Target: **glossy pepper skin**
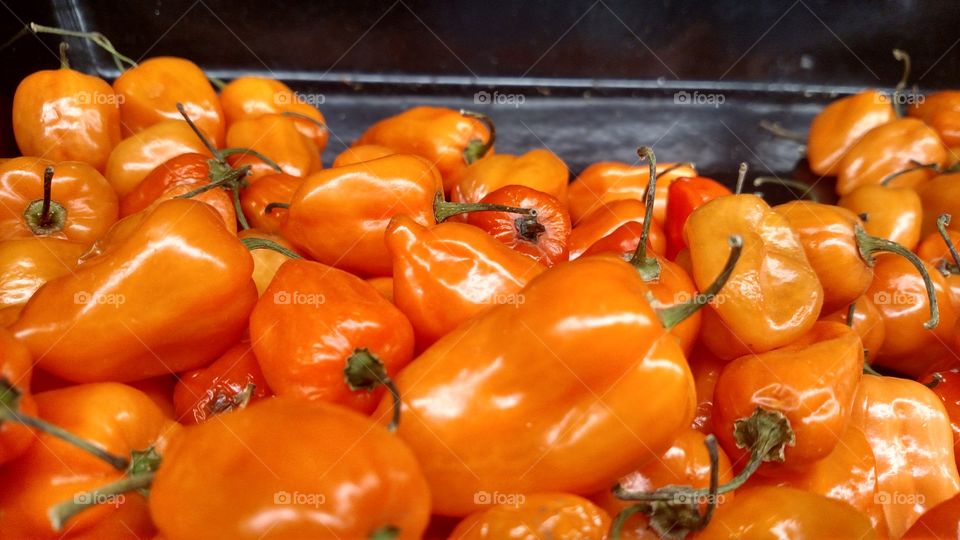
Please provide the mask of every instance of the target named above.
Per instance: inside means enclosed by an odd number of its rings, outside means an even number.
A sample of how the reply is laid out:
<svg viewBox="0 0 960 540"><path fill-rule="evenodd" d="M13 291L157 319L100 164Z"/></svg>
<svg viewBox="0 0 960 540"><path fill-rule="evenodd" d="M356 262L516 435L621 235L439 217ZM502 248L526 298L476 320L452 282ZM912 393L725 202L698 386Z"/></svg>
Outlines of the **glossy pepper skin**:
<svg viewBox="0 0 960 540"><path fill-rule="evenodd" d="M587 494L609 487L609 481L665 451L693 417L695 400L692 377L677 342L667 334L646 298L648 290L631 265L611 257L592 257L556 266L540 275L521 291L525 302L496 306L450 332L405 368L395 380L404 404L398 435L409 444L423 466L434 497L434 514L465 515L478 509L474 495L479 491L510 493L558 491ZM648 396L643 408L633 406L636 395ZM502 425L524 426L520 431L497 429ZM575 471L563 464L579 463ZM384 400L380 411L392 406Z"/></svg>
<svg viewBox="0 0 960 540"><path fill-rule="evenodd" d="M106 166L105 177L120 198L127 195L149 174L165 162L182 154L197 153L205 155L208 159L213 157L184 120L168 120L153 125L132 136L125 139L116 146L110 156Z"/></svg>
<svg viewBox="0 0 960 540"><path fill-rule="evenodd" d="M578 258L588 251L594 244L618 231L622 227L630 223L636 223L642 226L645 218L646 209L644 204L640 200L627 199L613 201L600 205L587 216L580 220L572 230L569 241L569 250L571 260ZM654 221L650 226L648 237L648 248L657 254L663 254L666 249L665 237L661 227Z"/></svg>
<svg viewBox="0 0 960 540"><path fill-rule="evenodd" d="M722 301L711 303L704 311L701 339L712 352L721 358L730 359L752 352L759 353L787 345L808 331L817 319L823 302L823 289L788 221L754 195L735 195L714 199L695 210L688 219L684 232L692 263L692 278L701 290L711 282L723 266L726 255L726 238L733 233L744 237L744 249L731 277L719 294Z"/></svg>
<svg viewBox="0 0 960 540"><path fill-rule="evenodd" d="M921 229L921 236L926 237L937 232L936 222L939 216L946 213L951 215L955 219L960 220L960 173L950 173L937 176L928 182L918 187L917 191L921 199L923 210L923 221Z"/></svg>
<svg viewBox="0 0 960 540"><path fill-rule="evenodd" d="M17 389L20 393L17 403L17 409L25 415L35 415L37 409L35 401L30 391L33 361L29 351L8 332L0 327L0 381L4 382ZM0 422L0 466L18 457L28 450L35 441L35 435L28 427L12 422Z"/></svg>
<svg viewBox="0 0 960 540"><path fill-rule="evenodd" d="M718 509L707 528L695 535L697 540L780 540L787 534L790 539L852 538L872 540L877 538L877 534L867 516L846 503L817 494L786 487L758 487L738 490L735 501Z"/></svg>
<svg viewBox="0 0 960 540"><path fill-rule="evenodd" d="M271 249L253 249L250 253L253 260L253 279L259 295L262 296L267 287L272 280L280 266L289 259L287 255ZM265 232L259 229L251 228L239 232L238 236L241 240L251 238L267 240L295 253L297 252L287 241L278 235Z"/></svg>
<svg viewBox="0 0 960 540"><path fill-rule="evenodd" d="M947 151L934 130L920 121L912 118L903 118L886 123L871 130L850 147L838 164L836 190L839 195L845 196L861 185L879 184L888 176L913 167L914 162L924 164L931 163L941 166L946 166L948 159ZM914 187L925 182L935 175L928 169L919 169L898 176L890 181L889 185L893 187Z"/></svg>
<svg viewBox="0 0 960 540"><path fill-rule="evenodd" d="M784 217L795 232L810 264L818 277L823 289L823 310L828 313L848 306L866 291L873 277L873 272L861 256L855 236L855 227L861 223L858 217L850 211L840 207L808 201L792 201L772 208Z"/></svg>
<svg viewBox="0 0 960 540"><path fill-rule="evenodd" d="M284 83L273 79L258 77L241 77L228 83L220 92L220 99L227 127L242 120L254 118L266 114L286 114L292 119L300 132L314 142L318 150L322 152L326 146L329 136L322 113L302 96L295 93Z"/></svg>
<svg viewBox="0 0 960 540"><path fill-rule="evenodd" d="M8 160L0 165L0 239L48 236L88 245L99 239L117 219L118 207L117 197L102 175L85 163L75 162L63 162L57 163L39 158L21 157ZM65 210L62 227L52 232L36 233L25 219L24 212L33 201L43 200L44 194L44 172L47 167L53 167L54 171L50 198Z"/></svg>
<svg viewBox="0 0 960 540"><path fill-rule="evenodd" d="M650 461L620 478L619 485L631 492L651 491L671 485L682 485L694 488L706 488L710 486L711 464L703 433L689 428L680 434L668 450L656 459ZM649 520L645 515L638 513L627 519L621 531L621 540L655 539L660 537L649 526ZM608 489L593 496L593 500L612 516L616 516L620 511L631 506L632 502L619 500ZM718 480L721 485L730 481L735 474L729 459L722 450L718 448ZM735 492L718 495L717 505L721 506L734 500Z"/></svg>
<svg viewBox="0 0 960 540"><path fill-rule="evenodd" d="M11 538L51 539L64 537L64 532L53 532L47 513L51 506L67 500L74 500L75 495L119 479L123 473L106 463L60 440L45 434L37 434L38 440L26 453L0 469L4 481L0 487L0 529ZM80 385L39 393L35 397L40 417L102 447L115 455L130 457L131 451L142 451L154 446L161 453L170 439L181 427L162 412L152 400L139 390L116 382ZM79 514L68 523L66 537L83 539L140 537L149 536L153 530L144 496L136 493L128 493Z"/></svg>
<svg viewBox="0 0 960 540"><path fill-rule="evenodd" d="M710 178L695 176L677 178L669 185L666 206L664 225L667 244L666 255L668 259L674 260L679 252L686 247L683 235L683 229L690 214L697 208L709 201L722 196L733 194L726 186Z"/></svg>
<svg viewBox="0 0 960 540"><path fill-rule="evenodd" d="M960 522L960 495L955 495L925 512L901 538L901 540L937 540L956 536Z"/></svg>
<svg viewBox="0 0 960 540"><path fill-rule="evenodd" d="M924 264L933 284L938 304L939 318L938 326L930 330L923 327L929 316L930 310L924 281L915 267L908 261L900 257L886 254L878 257L874 270L874 278L866 293L879 311L885 328L885 337L882 347L875 353L873 364L890 367L901 373L914 376L924 373L937 359L938 354L948 354L958 317L957 310L951 302L947 283L943 275L928 263Z"/></svg>
<svg viewBox="0 0 960 540"><path fill-rule="evenodd" d="M620 162L598 162L587 167L569 186L568 204L574 225L578 226L581 220L602 205L624 199L643 201L649 179L649 168L643 164L634 165ZM662 227L665 220L667 198L669 187L674 180L681 177L692 177L697 175L696 171L688 165L672 163L657 163L657 187L655 196L654 215L655 222Z"/></svg>
<svg viewBox="0 0 960 540"><path fill-rule="evenodd" d="M163 202L147 212L135 214L119 222L92 249L73 273L48 282L31 298L10 330L31 349L39 364L50 373L74 382L127 381L196 368L214 359L240 338L257 297L251 277L253 264L246 248L224 227L218 214L205 203L180 199Z"/></svg>
<svg viewBox="0 0 960 540"><path fill-rule="evenodd" d="M492 305L523 302L521 291L529 281L544 271L545 267L529 257L512 250L478 228L466 224L451 222L425 227L408 217L401 215L393 219L387 229L386 240L393 262L393 288L394 302L410 321L415 332L418 349L424 349L465 321Z"/></svg>
<svg viewBox="0 0 960 540"><path fill-rule="evenodd" d="M281 229L282 235L313 259L365 277L390 275L392 265L383 234L391 218L404 213L423 225L435 223L433 205L436 193L442 189L441 179L430 163L416 156L399 154L353 165L323 170L308 177L294 195L288 210L288 216Z"/></svg>
<svg viewBox="0 0 960 540"><path fill-rule="evenodd" d="M851 323L849 319L850 306L845 307L823 315L820 320L838 322L849 325L860 336L868 361L872 361L872 355L879 351L885 339L886 332L880 312L869 297L865 295L857 298L853 303L854 307L853 322Z"/></svg>
<svg viewBox="0 0 960 540"><path fill-rule="evenodd" d="M225 129L224 117L219 98L203 72L197 65L187 59L172 57L153 57L123 72L113 83L113 89L122 98L120 102L120 115L122 130L125 137L136 134L162 121L182 118L176 107L176 103L182 103L188 115L201 130L209 135L218 147L223 144Z"/></svg>
<svg viewBox="0 0 960 540"><path fill-rule="evenodd" d="M688 361L694 377L697 401L696 413L691 427L705 434L710 434L715 432L713 424L713 414L715 391L717 381L727 361L723 360L709 352L704 346L698 344L688 356Z"/></svg>
<svg viewBox="0 0 960 540"><path fill-rule="evenodd" d="M877 496L877 480L876 459L865 435L858 427L850 426L844 430L839 442L832 452L822 459L801 468L769 470L751 477L745 485L749 487L766 486L777 486L794 488L840 500L849 504L866 515L871 521L879 536L886 537L886 522L882 506L877 502L883 498Z"/></svg>
<svg viewBox="0 0 960 540"><path fill-rule="evenodd" d="M839 171L839 162L852 146L866 133L876 127L889 123L895 119L896 115L889 98L878 90L865 90L857 94L836 100L823 109L814 119L809 130L806 147L808 164L813 172L820 176L835 176Z"/></svg>
<svg viewBox="0 0 960 540"><path fill-rule="evenodd" d="M461 173L452 189L450 197L454 202L478 202L492 192L509 185L521 185L546 193L555 198L566 206L569 172L566 163L547 149L536 149L519 156L504 154L492 155L471 164Z"/></svg>
<svg viewBox="0 0 960 540"><path fill-rule="evenodd" d="M372 411L383 394L382 387L370 392L364 389L352 390L344 379L344 369L349 358L359 351L368 351L383 363L390 377L410 362L413 356L413 329L404 315L365 281L346 272L315 262L300 260L289 260L282 265L258 302L250 317L250 336L256 358L270 387L276 394L337 403L365 413Z"/></svg>
<svg viewBox="0 0 960 540"><path fill-rule="evenodd" d="M36 156L55 161L77 161L85 163L102 172L111 152L121 138L119 99L110 85L101 79L66 68L36 72L23 79L18 86L13 98L13 128L18 147L24 156Z"/></svg>
<svg viewBox="0 0 960 540"><path fill-rule="evenodd" d="M383 146L368 144L363 145L355 145L346 149L337 156L331 166L338 167L369 161L398 153L391 149Z"/></svg>
<svg viewBox="0 0 960 540"><path fill-rule="evenodd" d="M263 375L249 341L241 341L208 366L181 374L173 392L173 403L177 421L185 425L202 423L213 416L227 412L273 395ZM248 392L249 385L253 385L253 389Z"/></svg>
<svg viewBox="0 0 960 540"><path fill-rule="evenodd" d="M472 514L459 523L449 537L452 540L524 540L538 538L567 538L604 539L610 525L610 516L602 509L588 500L578 496L564 493L539 493L528 495L515 495L515 500L510 500Z"/></svg>
<svg viewBox="0 0 960 540"><path fill-rule="evenodd" d="M960 466L960 454L956 451L960 442L960 367L947 370L942 370L926 374L917 381L930 385L933 392L942 402L949 418L954 442L955 456L958 466Z"/></svg>
<svg viewBox="0 0 960 540"><path fill-rule="evenodd" d="M910 117L919 119L934 129L946 145L951 148L960 146L960 92L952 90L945 90L926 95L922 101L919 100L911 105L907 112Z"/></svg>
<svg viewBox="0 0 960 540"><path fill-rule="evenodd" d="M888 187L879 185L863 185L840 198L836 205L847 209L859 216L865 214L867 218L863 226L868 234L896 242L911 250L915 248L920 239L920 230L923 213L920 197L913 189Z"/></svg>
<svg viewBox="0 0 960 540"><path fill-rule="evenodd" d="M922 259L937 268L945 280L950 292L951 302L955 308L960 309L960 276L957 269L957 264L949 250L941 234L937 232L930 235L921 242L917 248L917 255ZM954 247L960 246L960 232L950 229L945 230Z"/></svg>
<svg viewBox="0 0 960 540"><path fill-rule="evenodd" d="M482 229L492 236L512 249L528 256L547 266L551 266L568 259L568 242L571 231L570 219L565 207L559 200L550 195L525 186L509 185L491 192L479 201L483 203L533 209L537 211L537 216L513 214L506 212L475 212L467 215L467 222Z"/></svg>
<svg viewBox="0 0 960 540"><path fill-rule="evenodd" d="M226 146L232 148L247 148L257 151L271 159L287 174L298 177L305 177L321 169L320 152L315 143L300 132L294 119L280 114L266 114L255 117L238 120L229 126L226 136ZM259 158L241 153L232 155L228 159L233 167L250 166L249 180L255 180L268 175L276 174L276 170Z"/></svg>
<svg viewBox="0 0 960 540"><path fill-rule="evenodd" d="M279 396L219 416L217 420L185 428L179 436L172 440L153 482L149 501L151 516L165 540L313 538L318 539L355 538L364 539L390 525L399 529L398 539L411 540L420 538L429 520L431 496L419 465L403 442L370 419L339 406ZM202 475L196 474L199 466L206 472Z"/></svg>
<svg viewBox="0 0 960 540"><path fill-rule="evenodd" d="M713 415L714 428L724 450L736 461L748 452L738 446L735 434L735 421L750 416L756 408L782 413L789 420L797 441L785 449L785 464L789 467L809 464L825 457L833 451L850 418L854 397L862 373L863 350L859 335L846 325L833 322L818 322L810 331L787 346L760 354L744 356L728 364L723 370L716 384Z"/></svg>
<svg viewBox="0 0 960 540"><path fill-rule="evenodd" d="M14 321L20 310L38 288L49 280L68 274L77 266L79 258L86 249L84 245L61 239L42 237L12 239L0 242L0 328Z"/></svg>
<svg viewBox="0 0 960 540"><path fill-rule="evenodd" d="M949 419L942 403L928 388L912 380L865 375L858 388L851 425L862 430L873 450L877 468L877 502L881 504L891 539L901 537L923 512L960 492L960 478L954 456L953 439Z"/></svg>
<svg viewBox="0 0 960 540"><path fill-rule="evenodd" d="M265 176L254 181L250 181L249 185L240 192L241 207L251 227L259 229L269 233L279 232L287 215L287 208L273 207L270 212L266 212L267 206L271 203L290 203L294 194L303 182L303 179L283 173Z"/></svg>
<svg viewBox="0 0 960 540"><path fill-rule="evenodd" d="M354 146L372 144L388 148L399 153L407 153L421 156L436 166L442 177L445 192L453 190L461 175L470 163L484 155L482 151L469 150L485 146L490 140L490 131L481 121L448 108L417 106L391 117L381 120L370 126L354 144Z"/></svg>

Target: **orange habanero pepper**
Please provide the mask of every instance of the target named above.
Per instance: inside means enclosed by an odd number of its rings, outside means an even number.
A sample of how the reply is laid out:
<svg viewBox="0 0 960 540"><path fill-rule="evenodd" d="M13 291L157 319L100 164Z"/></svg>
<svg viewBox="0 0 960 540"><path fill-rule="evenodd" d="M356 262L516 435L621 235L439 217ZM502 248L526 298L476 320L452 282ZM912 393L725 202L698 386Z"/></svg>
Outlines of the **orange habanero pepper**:
<svg viewBox="0 0 960 540"><path fill-rule="evenodd" d="M177 420L184 425L198 424L215 415L227 412L272 395L254 354L250 342L245 340L230 348L223 355L208 366L181 374L174 390L173 401Z"/></svg>
<svg viewBox="0 0 960 540"><path fill-rule="evenodd" d="M61 69L38 71L24 78L19 84L13 97L12 118L14 135L22 155L40 157L55 161L76 161L85 163L99 171L104 171L108 157L121 138L119 98L110 85L101 79L72 70L65 63Z"/></svg>
<svg viewBox="0 0 960 540"><path fill-rule="evenodd" d="M77 266L79 258L86 249L84 245L56 238L40 237L12 239L0 242L0 327L4 327L15 320L23 306L40 286L50 280L69 273Z"/></svg>
<svg viewBox="0 0 960 540"><path fill-rule="evenodd" d="M262 296L267 287L272 280L280 266L290 258L298 258L299 254L286 240L275 234L267 233L255 228L239 231L238 236L250 250L254 265L253 272L253 279L259 295ZM263 246L263 242L273 245Z"/></svg>
<svg viewBox="0 0 960 540"><path fill-rule="evenodd" d="M664 224L664 229L667 244L666 255L668 259L674 260L679 252L687 247L683 237L683 230L688 217L693 211L714 198L733 194L726 186L710 178L696 176L694 177L680 177L670 183L666 200L666 206Z"/></svg>
<svg viewBox="0 0 960 540"><path fill-rule="evenodd" d="M937 221L937 232L924 239L917 249L918 256L925 261L933 265L944 277L949 288L951 301L956 308L960 310L960 254L956 247L960 242L960 232L945 228L951 223L951 216L947 214L942 214Z"/></svg>
<svg viewBox="0 0 960 540"><path fill-rule="evenodd" d="M257 297L252 277L252 260L245 246L224 228L219 215L205 203L179 199L162 202L156 207L121 220L93 247L73 273L50 281L33 295L10 330L29 347L41 367L55 375L76 382L111 380L128 381L195 368L216 358L240 338Z"/></svg>
<svg viewBox="0 0 960 540"><path fill-rule="evenodd" d="M906 113L911 117L917 118L933 128L948 147L960 147L960 92L953 90L947 90L929 94L912 104Z"/></svg>
<svg viewBox="0 0 960 540"><path fill-rule="evenodd" d="M920 230L923 213L920 197L912 188L896 188L879 185L862 185L840 198L836 205L849 210L864 220L864 228L868 234L895 242L911 250L915 248L920 239Z"/></svg>
<svg viewBox="0 0 960 540"><path fill-rule="evenodd" d="M522 155L497 154L478 160L466 167L457 179L450 196L454 202L478 202L492 192L509 185L521 185L546 193L560 201L566 207L569 172L565 162L547 149L535 149Z"/></svg>
<svg viewBox="0 0 960 540"><path fill-rule="evenodd" d="M452 190L468 165L491 153L495 139L495 129L491 120L484 115L438 107L418 106L377 122L368 128L353 145L375 145L385 147L399 153L410 153L424 158L436 167L442 176L445 193ZM477 202L481 196L471 202Z"/></svg>
<svg viewBox="0 0 960 540"><path fill-rule="evenodd" d="M960 493L942 502L923 513L920 517L899 540L938 540L955 537L960 529Z"/></svg>
<svg viewBox="0 0 960 540"><path fill-rule="evenodd" d="M593 245L616 233L625 225L635 223L641 226L645 223L646 206L641 200L623 199L601 204L588 215L579 221L576 226L572 229L568 243L571 260L578 258L588 252ZM666 241L662 228L654 221L650 224L647 239L648 246L655 254L663 254L666 250ZM637 232L636 226L619 233L629 238L632 232ZM634 236L638 239L639 235Z"/></svg>
<svg viewBox="0 0 960 540"><path fill-rule="evenodd" d="M936 222L940 215L947 214L954 216L960 216L960 172L939 175L928 182L918 187L917 191L921 199L923 211L923 221L920 234L925 237L937 231Z"/></svg>
<svg viewBox="0 0 960 540"><path fill-rule="evenodd" d="M531 258L512 250L478 228L462 223L449 222L426 228L407 216L400 215L393 219L387 229L386 240L393 262L393 291L395 304L408 318L414 329L418 349L424 349L465 321L491 305L523 302L520 290L546 268Z"/></svg>
<svg viewBox="0 0 960 540"><path fill-rule="evenodd" d="M377 159L397 153L389 148L377 145L367 144L365 145L355 145L346 149L337 156L332 165L334 167L339 167Z"/></svg>
<svg viewBox="0 0 960 540"><path fill-rule="evenodd" d="M172 440L152 483L149 500L151 515L164 540L249 540L287 538L335 539L342 538L395 538L399 540L419 540L429 521L431 495L419 466L410 450L397 438L370 419L339 406L293 398L276 397L218 416L217 420L188 427Z"/></svg>
<svg viewBox="0 0 960 540"><path fill-rule="evenodd" d="M249 330L255 356L271 389L277 394L336 403L364 413L372 412L383 393L382 388L373 390L353 373L358 370L368 378L375 372L386 382L412 360L414 344L413 329L403 313L363 280L344 271L316 262L300 260L290 260L282 264L250 315Z"/></svg>
<svg viewBox="0 0 960 540"><path fill-rule="evenodd" d="M235 123L242 120L255 118L264 114L281 114L294 120L297 129L315 144L318 152L322 152L326 146L329 136L322 113L302 96L295 93L285 84L273 79L258 77L241 77L226 84L220 93L220 100L228 128Z"/></svg>
<svg viewBox="0 0 960 540"><path fill-rule="evenodd" d="M960 454L958 446L960 442L960 368L953 368L948 370L931 372L919 378L918 381L931 381L925 383L941 400L947 412L953 434L955 459L960 467Z"/></svg>
<svg viewBox="0 0 960 540"><path fill-rule="evenodd" d="M565 538L604 539L610 525L610 517L604 510L588 500L578 496L564 493L538 493L525 496L503 497L507 502L500 503L493 501L495 506L473 513L460 522L449 537L450 540L524 540L534 538Z"/></svg>
<svg viewBox="0 0 960 540"><path fill-rule="evenodd" d="M8 160L0 166L0 239L46 236L89 245L102 236L117 219L118 209L117 197L101 174L85 163L75 162L55 163L44 159L29 157L21 157Z"/></svg>
<svg viewBox="0 0 960 540"><path fill-rule="evenodd" d="M287 215L287 208L269 206L273 203L290 204L294 194L303 182L302 178L282 173L262 177L254 181L250 181L240 194L241 207L251 227L263 230L268 233L277 233L282 227Z"/></svg>
<svg viewBox="0 0 960 540"><path fill-rule="evenodd" d="M949 417L937 396L922 384L906 379L865 375L859 385L850 426L858 428L865 434L876 459L877 493L876 502L882 506L890 537L899 538L928 509L960 492L960 481L953 451L953 438Z"/></svg>
<svg viewBox="0 0 960 540"><path fill-rule="evenodd" d="M896 115L889 98L878 90L866 90L853 95L833 101L814 118L809 129L806 147L807 160L811 170L819 176L835 176L839 171L839 163L854 144L865 134L874 128L889 123L895 119Z"/></svg>
<svg viewBox="0 0 960 540"><path fill-rule="evenodd" d="M321 169L320 152L315 143L298 130L294 119L278 114L266 114L255 117L238 120L230 125L226 135L227 147L252 149L269 158L287 174L298 177L305 177ZM250 165L249 182L279 172L257 157L240 153L229 158L230 164L235 167Z"/></svg>
<svg viewBox="0 0 960 540"><path fill-rule="evenodd" d="M879 351L885 339L886 332L880 312L868 296L860 296L855 301L845 308L838 309L832 313L822 314L820 321L832 321L847 324L860 336L867 360L871 359L870 353Z"/></svg>

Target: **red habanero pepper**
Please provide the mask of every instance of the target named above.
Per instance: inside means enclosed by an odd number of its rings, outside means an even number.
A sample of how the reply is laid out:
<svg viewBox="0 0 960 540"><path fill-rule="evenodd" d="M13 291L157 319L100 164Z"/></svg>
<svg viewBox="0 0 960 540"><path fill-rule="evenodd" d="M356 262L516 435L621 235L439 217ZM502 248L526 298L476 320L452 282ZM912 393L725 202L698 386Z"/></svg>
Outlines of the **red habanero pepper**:
<svg viewBox="0 0 960 540"><path fill-rule="evenodd" d="M666 255L669 260L674 260L679 252L686 247L683 235L683 229L690 214L697 208L709 201L718 197L733 194L726 186L710 178L698 176L694 177L679 177L669 185L666 206L664 229L667 244Z"/></svg>

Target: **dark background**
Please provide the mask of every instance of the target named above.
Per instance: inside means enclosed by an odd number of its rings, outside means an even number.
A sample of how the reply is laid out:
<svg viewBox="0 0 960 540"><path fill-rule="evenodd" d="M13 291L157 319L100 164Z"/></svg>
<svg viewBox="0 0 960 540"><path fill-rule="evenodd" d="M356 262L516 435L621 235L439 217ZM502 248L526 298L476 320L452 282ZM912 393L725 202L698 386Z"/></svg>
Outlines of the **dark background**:
<svg viewBox="0 0 960 540"><path fill-rule="evenodd" d="M748 161L754 173L810 178L803 164L801 143L777 138L757 126L765 118L804 133L812 116L830 99L866 87L893 87L902 70L890 55L893 47L906 50L913 56L913 81L924 90L954 87L960 64L960 2L908 1L890 2L770 1L517 1L365 1L283 2L150 0L85 2L7 1L0 8L0 42L30 22L104 32L122 53L137 59L161 54L189 57L214 76L226 79L245 73L281 78L295 89L320 99L332 133L325 163L374 121L411 105L425 103L474 108L490 114L498 122L498 151L519 153L543 145L555 151L576 171L593 161L611 159L634 161L638 144L653 144L660 161L693 160L702 171L730 181L740 161ZM9 103L18 80L33 70L56 68L57 37L25 35L0 53L0 140L7 156L14 151L9 123ZM111 78L118 74L108 55L82 41L70 39L72 67ZM481 90L510 103L477 103L474 95ZM698 96L721 104L691 103ZM691 99L676 103L681 90ZM817 186L829 193L828 181Z"/></svg>

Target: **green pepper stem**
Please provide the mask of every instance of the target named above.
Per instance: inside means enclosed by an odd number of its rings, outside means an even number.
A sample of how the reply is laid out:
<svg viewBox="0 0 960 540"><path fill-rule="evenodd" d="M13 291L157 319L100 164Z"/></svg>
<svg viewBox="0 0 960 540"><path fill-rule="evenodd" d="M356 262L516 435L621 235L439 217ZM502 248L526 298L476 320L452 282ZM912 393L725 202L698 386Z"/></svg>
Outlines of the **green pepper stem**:
<svg viewBox="0 0 960 540"><path fill-rule="evenodd" d="M300 259L304 258L297 253L271 240L262 238L249 237L245 238L242 238L241 241L248 250L267 249L280 253L292 259Z"/></svg>
<svg viewBox="0 0 960 540"><path fill-rule="evenodd" d="M494 122L488 115L478 112L462 109L458 112L463 116L476 119L483 123L487 128L489 132L489 137L487 141L477 140L470 141L464 151L463 154L465 162L469 165L484 157L494 145L496 138L496 127Z"/></svg>
<svg viewBox="0 0 960 540"><path fill-rule="evenodd" d="M702 293L697 294L689 301L665 308L657 308L657 314L664 327L669 330L682 322L712 300L719 292L729 279L740 257L743 245L742 238L738 235L733 235L728 238L728 243L731 248L727 261L721 272L709 287Z"/></svg>
<svg viewBox="0 0 960 540"><path fill-rule="evenodd" d="M60 42L59 47L60 69L70 69L69 58L68 60L67 52L69 48L68 44L65 42Z"/></svg>
<svg viewBox="0 0 960 540"><path fill-rule="evenodd" d="M347 360L343 371L346 384L353 391L362 390L371 391L378 385L385 386L393 398L393 417L387 427L388 431L395 431L399 426L401 411L401 403L399 391L394 382L389 376L384 365L375 355L365 348L357 348Z"/></svg>
<svg viewBox="0 0 960 540"><path fill-rule="evenodd" d="M70 500L62 502L51 507L48 511L48 517L53 529L58 532L62 530L67 521L88 508L113 500L123 502L116 497L137 490L142 490L150 487L155 475L154 471L145 473L129 475L111 483L92 490L78 493Z"/></svg>
<svg viewBox="0 0 960 540"><path fill-rule="evenodd" d="M123 64L129 64L129 67L136 67L137 63L128 57L123 55L117 51L109 40L102 34L98 32L85 32L69 30L30 23L28 26L31 32L38 34L44 33L70 37L75 37L85 39L90 41L101 48L110 53L119 71L122 72L127 69Z"/></svg>
<svg viewBox="0 0 960 540"><path fill-rule="evenodd" d="M484 203L467 203L449 202L445 201L442 192L437 192L434 201L434 214L436 223L441 223L453 216L468 213L487 211L495 211L526 215L536 215L536 209L509 206L496 204Z"/></svg>
<svg viewBox="0 0 960 540"><path fill-rule="evenodd" d="M264 207L264 214L269 214L275 209L287 209L290 207L290 203L275 202L271 202Z"/></svg>
<svg viewBox="0 0 960 540"><path fill-rule="evenodd" d="M240 196L240 186L234 183L229 189L235 212L237 221L241 230L249 230L250 226L243 211Z"/></svg>
<svg viewBox="0 0 960 540"><path fill-rule="evenodd" d="M231 155L240 154L253 156L262 161L272 168L276 173L282 173L283 169L273 160L265 155L255 150L247 148L227 148L219 151L221 157L225 158Z"/></svg>
<svg viewBox="0 0 960 540"><path fill-rule="evenodd" d="M855 227L855 236L860 255L869 267L873 267L875 263L874 254L881 252L890 252L901 256L908 260L919 272L924 282L929 303L930 317L923 325L928 330L937 327L939 323L939 313L937 296L933 282L922 261L915 254L899 244L886 239L868 235L858 223Z"/></svg>
<svg viewBox="0 0 960 540"><path fill-rule="evenodd" d="M796 141L802 143L806 143L807 137L801 133L785 128L778 122L765 120L761 120L758 126L779 138Z"/></svg>
<svg viewBox="0 0 960 540"><path fill-rule="evenodd" d="M954 262L954 268L946 267L952 273L960 273L960 256L946 228L951 222L951 214L941 214L937 220L937 229L945 244Z"/></svg>
<svg viewBox="0 0 960 540"><path fill-rule="evenodd" d="M223 80L207 75L207 79L211 84L213 86L219 91L223 90L226 86L226 84Z"/></svg>
<svg viewBox="0 0 960 540"><path fill-rule="evenodd" d="M902 175L919 170L926 169L930 169L938 173L943 172L939 164L935 163L920 163L914 160L911 160L911 166L907 168L892 173L882 179L880 183L881 186L888 186L892 180Z"/></svg>
<svg viewBox="0 0 960 540"><path fill-rule="evenodd" d="M661 269L659 261L654 257L646 257L647 243L652 220L656 194L657 168L656 156L651 147L642 146L637 149L637 155L642 160L647 159L649 168L649 179L644 198L645 204L645 213L641 236L633 256L629 261L637 270L645 282L651 282L659 279Z"/></svg>
<svg viewBox="0 0 960 540"><path fill-rule="evenodd" d="M393 525L385 525L371 532L367 540L394 540L399 537L401 530L397 527Z"/></svg>
<svg viewBox="0 0 960 540"><path fill-rule="evenodd" d="M25 223L35 235L44 236L60 231L65 227L68 214L67 209L60 203L52 200L52 184L54 172L53 167L49 166L44 169L43 182L43 198L29 202L23 213Z"/></svg>
<svg viewBox="0 0 960 540"><path fill-rule="evenodd" d="M903 63L903 72L901 78L895 87L893 94L893 108L895 113L898 118L902 118L905 114L904 109L900 101L899 97L907 86L911 70L911 59L908 53L899 49L893 49L892 53L895 59Z"/></svg>
<svg viewBox="0 0 960 540"><path fill-rule="evenodd" d="M184 119L193 132L195 133L202 143L219 162L225 163L223 156L220 152L195 124L186 112L182 103L177 102L176 107L178 111Z"/></svg>
<svg viewBox="0 0 960 540"><path fill-rule="evenodd" d="M736 183L735 192L734 193L738 195L742 193L742 191L746 176L749 168L747 163L742 162L739 167L738 171L738 175Z"/></svg>
<svg viewBox="0 0 960 540"><path fill-rule="evenodd" d="M328 129L327 125L320 121L307 115L297 112L290 111L286 111L281 113L281 115L292 118L308 121L312 123L322 130L327 131Z"/></svg>
<svg viewBox="0 0 960 540"><path fill-rule="evenodd" d="M785 187L796 199L808 199L814 202L819 202L819 198L813 190L811 185L801 181L789 178L784 178L765 176L761 176L753 179L753 186L760 186L770 184L776 184ZM794 191L795 189L802 191L798 197Z"/></svg>

